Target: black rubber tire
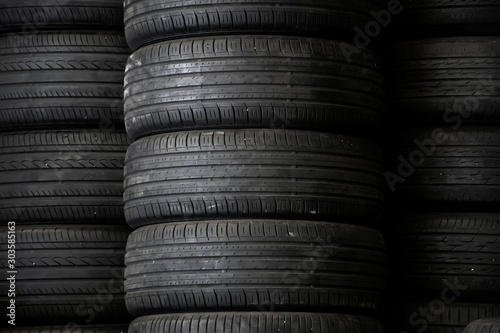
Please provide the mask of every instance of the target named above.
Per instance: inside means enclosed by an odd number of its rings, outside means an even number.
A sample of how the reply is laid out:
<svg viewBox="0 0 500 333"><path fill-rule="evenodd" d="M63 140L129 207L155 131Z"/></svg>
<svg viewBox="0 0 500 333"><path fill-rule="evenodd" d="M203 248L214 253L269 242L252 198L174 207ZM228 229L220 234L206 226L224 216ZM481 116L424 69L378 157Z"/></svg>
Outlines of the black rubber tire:
<svg viewBox="0 0 500 333"><path fill-rule="evenodd" d="M390 170L391 174L384 174L391 184L396 183L394 197L403 210L405 205L414 206L424 204L426 208L479 210L496 210L500 201L500 133L500 128L492 125L482 127L462 127L456 130L449 128L423 128L416 130L407 130L405 134L396 140L398 147L396 154L400 154ZM424 148L418 147L425 144Z"/></svg>
<svg viewBox="0 0 500 333"><path fill-rule="evenodd" d="M211 310L278 311L312 311L343 310L372 312L378 310L385 301L386 283L386 263L385 244L381 233L366 227L325 222L265 220L234 220L228 221L169 223L140 228L131 234L127 243L125 279L126 302L128 311L135 316L162 313Z"/></svg>
<svg viewBox="0 0 500 333"><path fill-rule="evenodd" d="M394 280L391 284L395 290L405 290L405 295L424 296L433 297L446 289L448 294L453 294L449 284L457 286L459 300L464 301L474 301L497 302L500 291L500 239L498 239L498 231L500 227L500 214L470 213L442 213L410 214L397 217L392 224L388 237L392 252L392 263Z"/></svg>
<svg viewBox="0 0 500 333"><path fill-rule="evenodd" d="M500 123L500 37L454 37L452 38L437 38L406 41L394 44L390 51L389 89L391 117L395 117L399 124L403 121L410 123L444 123L452 126L468 123L485 124Z"/></svg>
<svg viewBox="0 0 500 333"><path fill-rule="evenodd" d="M241 313L231 312L213 313L173 314L167 314L141 317L134 320L130 326L129 333L216 333L220 332L243 333L320 333L351 333L355 332L372 333L384 333L384 327L382 323L373 318L335 314L305 313L281 312L272 313L254 312L245 312Z"/></svg>
<svg viewBox="0 0 500 333"><path fill-rule="evenodd" d="M67 127L73 125L94 125L123 127L123 79L126 60L131 51L127 47L122 32L41 32L36 34L7 35L0 38L0 130L24 129L28 126L34 128L47 129L48 125L61 125Z"/></svg>
<svg viewBox="0 0 500 333"><path fill-rule="evenodd" d="M42 4L39 0L0 0L0 31L27 32L31 32L36 33L42 30L49 29L58 29L69 28L74 29L79 27L86 28L92 28L123 29L123 0L44 0Z"/></svg>
<svg viewBox="0 0 500 333"><path fill-rule="evenodd" d="M380 149L376 144L363 139L347 136L305 131L281 130L221 130L217 131L188 131L147 137L133 143L128 150L125 168L124 195L125 217L130 226L134 227L170 221L203 220L233 218L295 219L358 222L372 225L379 220L383 212L384 191Z"/></svg>
<svg viewBox="0 0 500 333"><path fill-rule="evenodd" d="M88 130L69 130L67 131L31 131L0 134L0 222L15 221L19 223L65 223L69 220L73 223L123 223L123 168L126 150L130 142L125 132L108 132Z"/></svg>
<svg viewBox="0 0 500 333"><path fill-rule="evenodd" d="M413 333L419 333L423 332L430 333L462 333L468 324L476 319L500 316L500 304L476 303L467 303L457 302L440 306L439 292L432 301L424 302L405 302L397 301L392 305L391 323L391 327L387 332L396 333L404 332ZM419 312L422 307L424 313L422 316ZM430 306L437 306L431 310ZM422 330L425 324L426 330Z"/></svg>
<svg viewBox="0 0 500 333"><path fill-rule="evenodd" d="M336 1L318 0L311 0L306 2L298 0L239 0L235 1L225 0L214 2L210 0L165 1L159 0L125 0L125 31L128 43L135 50L144 45L164 40L200 35L209 35L233 33L262 34L279 35L283 34L317 36L352 41L355 35L354 30L356 26L363 28L369 22L375 20L370 14L371 9L378 12L385 5L385 1L373 0L340 0Z"/></svg>
<svg viewBox="0 0 500 333"><path fill-rule="evenodd" d="M382 129L384 105L384 78L379 58L372 52L365 49L351 56L351 62L347 63L341 42L298 37L268 36L223 36L216 37L193 38L155 44L133 53L128 62L125 78L125 122L128 134L133 138L170 131L212 128L290 128L355 133L361 135L373 135Z"/></svg>
<svg viewBox="0 0 500 333"><path fill-rule="evenodd" d="M441 35L446 36L452 36L468 34L473 35L478 35L496 34L500 33L500 27L498 23L500 20L500 4L495 0L421 0L417 1L407 0L401 0L404 10L398 15L394 17L394 21L391 27L400 32L408 40L408 35L431 36Z"/></svg>
<svg viewBox="0 0 500 333"><path fill-rule="evenodd" d="M479 319L472 322L468 325L464 331L464 333L500 333L500 318L496 317L498 318L493 318Z"/></svg>
<svg viewBox="0 0 500 333"><path fill-rule="evenodd" d="M41 325L87 324L91 322L95 324L111 323L118 318L125 321L128 317L124 301L123 276L125 247L130 228L123 226L78 226L66 224L65 225L23 226L17 225L15 229L15 263L7 261L7 255L0 257L2 276L0 283L2 304L10 304L8 297L9 283L6 278L12 274L10 265L15 264L15 317L17 325L26 325L30 323ZM2 226L0 235L2 252L7 253L8 228ZM6 314L9 310L3 306L3 318L9 318Z"/></svg>
<svg viewBox="0 0 500 333"><path fill-rule="evenodd" d="M1 331L3 333L127 333L128 329L128 325L116 325L110 324L108 325L77 325L55 326L38 326L26 327L6 328L2 328Z"/></svg>

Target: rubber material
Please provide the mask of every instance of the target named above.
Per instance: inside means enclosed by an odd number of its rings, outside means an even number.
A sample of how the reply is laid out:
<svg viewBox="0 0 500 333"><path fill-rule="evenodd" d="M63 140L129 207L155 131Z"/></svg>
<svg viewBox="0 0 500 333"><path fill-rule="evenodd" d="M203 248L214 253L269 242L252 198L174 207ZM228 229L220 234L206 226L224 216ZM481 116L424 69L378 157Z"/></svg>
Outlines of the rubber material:
<svg viewBox="0 0 500 333"><path fill-rule="evenodd" d="M450 126L475 123L489 125L500 122L500 39L496 37L451 37L414 40L396 43L390 50L389 90L391 117L395 117L398 123L405 122L413 124L418 123L444 123Z"/></svg>
<svg viewBox="0 0 500 333"><path fill-rule="evenodd" d="M493 318L479 319L474 321L468 325L464 331L464 333L500 333L500 318L496 317L498 318Z"/></svg>
<svg viewBox="0 0 500 333"><path fill-rule="evenodd" d="M340 42L309 38L274 36L245 36L199 37L155 44L144 48L132 54L128 61L125 79L125 123L129 135L134 138L168 131L210 128L292 128L355 133L361 135L372 135L380 131L384 108L384 79L379 58L372 52L365 49L352 55L348 64L344 52L344 48Z"/></svg>
<svg viewBox="0 0 500 333"><path fill-rule="evenodd" d="M372 318L332 314L292 313L278 312L270 314L259 312L249 312L243 313L225 312L223 313L179 314L169 314L141 317L136 319L131 323L129 333L197 333L220 332L243 333L272 333L276 332L285 333L349 333L353 332L374 333L384 333L384 326L377 320Z"/></svg>
<svg viewBox="0 0 500 333"><path fill-rule="evenodd" d="M319 36L352 41L354 37L354 30L356 26L363 27L374 19L370 14L370 10L377 11L386 5L384 1L359 0L339 0L334 2L325 0L311 0L306 2L298 0L239 0L235 1L223 0L218 1L206 0L171 1L167 2L160 0L125 0L125 32L130 46L135 50L146 44L174 38L183 38L195 35L235 33L262 34L278 35L282 34Z"/></svg>
<svg viewBox="0 0 500 333"><path fill-rule="evenodd" d="M30 323L38 325L66 325L69 321L79 324L94 323L92 324L109 323L118 318L125 321L128 316L124 302L123 279L123 261L126 241L130 231L128 227L103 225L99 226L49 225L42 226L16 225L15 234L15 263L7 261L7 255L0 259L2 270L2 278L0 282L2 304L9 304L6 291L9 289L8 272L12 270L11 264L15 265L15 289L16 323L21 326ZM7 253L7 228L2 226L0 235L2 241L0 247L3 253ZM9 310L4 306L4 313Z"/></svg>
<svg viewBox="0 0 500 333"><path fill-rule="evenodd" d="M2 328L2 333L126 333L128 330L128 325L114 325L111 324L107 325L76 325L54 326L40 326L26 327L6 328Z"/></svg>
<svg viewBox="0 0 500 333"><path fill-rule="evenodd" d="M0 130L24 129L28 126L38 129L46 129L50 125L58 125L66 127L74 125L123 127L123 74L127 58L131 51L127 47L122 33L116 32L41 32L34 34L7 35L0 38Z"/></svg>
<svg viewBox="0 0 500 333"><path fill-rule="evenodd" d="M500 316L500 304L478 303L469 303L457 302L446 304L439 299L439 294L436 294L435 299L431 299L427 302L404 302L398 301L393 304L393 312L391 316L391 329L387 330L394 333L399 332L418 333L424 331L430 333L462 333L468 324L476 319Z"/></svg>
<svg viewBox="0 0 500 333"><path fill-rule="evenodd" d="M421 0L417 1L407 0L401 0L404 10L398 15L394 17L393 28L402 32L423 36L425 35L429 36L442 35L453 36L469 34L476 35L498 34L500 30L498 23L500 19L500 4L495 0Z"/></svg>
<svg viewBox="0 0 500 333"><path fill-rule="evenodd" d="M417 296L427 295L431 297L438 294L444 290L454 290L451 286L455 286L461 300L496 302L500 287L500 264L498 260L500 253L500 241L498 237L498 230L500 226L500 214L470 213L437 213L415 214L399 216L395 219L388 237L392 250L392 263L394 280L392 284L396 290L406 290L405 295L413 294Z"/></svg>
<svg viewBox="0 0 500 333"><path fill-rule="evenodd" d="M130 142L125 132L111 132L88 130L67 130L65 131L37 131L17 132L0 134L0 220L4 222L13 221L20 223L65 223L69 220L73 223L124 223L122 195L123 191L123 169L126 150Z"/></svg>
<svg viewBox="0 0 500 333"><path fill-rule="evenodd" d="M128 150L125 169L124 194L125 216L130 226L134 227L165 222L227 218L264 218L322 220L348 220L352 222L376 224L383 211L383 181L380 149L372 142L354 137L306 131L278 130L222 130L218 131L188 131L147 137L133 143Z"/></svg>
<svg viewBox="0 0 500 333"><path fill-rule="evenodd" d="M397 153L401 154L391 169L394 173L402 177L397 184L395 196L399 203L415 205L425 203L427 208L434 206L440 209L470 209L493 210L500 201L500 134L500 128L493 126L483 127L462 127L456 130L452 128L424 128L416 130L409 130L396 141L399 147Z"/></svg>
<svg viewBox="0 0 500 333"><path fill-rule="evenodd" d="M89 28L123 29L123 0L44 0L42 5L39 0L0 0L0 31L25 32L37 32L48 29L58 29L69 28L74 29L80 27L85 28Z"/></svg>
<svg viewBox="0 0 500 333"><path fill-rule="evenodd" d="M262 221L246 220L172 223L143 227L133 232L127 242L125 285L127 310L135 316L160 313L213 310L278 311L325 311L335 309L349 309L351 313L358 311L373 311L379 309L384 302L386 271L385 243L380 233L365 227L323 222L266 220Z"/></svg>

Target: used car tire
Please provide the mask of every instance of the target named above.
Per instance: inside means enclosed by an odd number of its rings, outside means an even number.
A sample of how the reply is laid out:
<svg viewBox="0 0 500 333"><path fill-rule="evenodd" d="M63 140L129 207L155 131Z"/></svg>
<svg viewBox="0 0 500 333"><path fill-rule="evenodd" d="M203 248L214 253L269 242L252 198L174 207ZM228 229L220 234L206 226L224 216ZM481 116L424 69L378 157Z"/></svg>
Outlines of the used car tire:
<svg viewBox="0 0 500 333"><path fill-rule="evenodd" d="M342 310L374 312L383 306L386 283L386 263L385 244L381 233L366 227L325 222L266 220L262 221L244 220L224 221L167 223L139 228L130 235L125 256L125 286L127 309L135 316L170 312L220 310L261 311L311 311Z"/></svg>
<svg viewBox="0 0 500 333"><path fill-rule="evenodd" d="M414 294L421 297L425 295L432 297L440 294L444 289L446 297L452 297L452 289L456 291L461 301L472 301L495 302L500 291L500 263L498 259L500 252L500 240L498 240L498 229L500 225L500 213L477 213L457 212L435 213L418 213L399 215L394 219L388 234L388 239L392 252L392 275L394 279L391 285L397 290L405 290L406 295Z"/></svg>
<svg viewBox="0 0 500 333"><path fill-rule="evenodd" d="M407 0L400 0L404 9L399 15L395 16L395 21L392 26L396 28L402 33L408 34L423 36L434 36L438 35L445 36L452 36L458 34L468 34L479 35L498 34L500 30L498 23L500 19L500 6L497 0L421 0L417 1Z"/></svg>
<svg viewBox="0 0 500 333"><path fill-rule="evenodd" d="M0 247L3 253L7 253L8 244L15 244L15 263L8 261L6 256L0 259L3 275L10 276L8 272L12 270L11 264L15 265L15 317L17 325L37 324L64 325L68 323L83 324L90 323L110 323L118 318L125 321L128 316L124 301L123 277L125 246L130 231L129 227L104 225L98 226L85 226L68 224L36 226L16 224L13 236L6 227L2 227L0 235L2 241ZM9 304L8 293L10 281L3 277L0 283L2 293L1 300L3 304ZM10 312L5 306L4 311Z"/></svg>
<svg viewBox="0 0 500 333"><path fill-rule="evenodd" d="M4 222L13 221L20 223L64 223L68 221L75 223L124 223L123 206L123 169L126 150L130 142L124 131L111 132L81 129L82 130L62 130L13 132L0 134L0 220Z"/></svg>
<svg viewBox="0 0 500 333"><path fill-rule="evenodd" d="M435 38L412 40L395 43L390 49L388 56L390 60L388 79L389 103L391 118L395 118L395 126L403 122L410 124L445 124L449 126L460 126L464 124L490 125L500 123L500 37L484 37L461 37Z"/></svg>
<svg viewBox="0 0 500 333"><path fill-rule="evenodd" d="M394 191L395 209L424 204L429 208L442 210L449 209L491 211L495 209L500 201L500 134L500 128L495 126L466 126L456 129L445 127L410 129L396 139L396 150L393 155L400 154L394 159L393 166L384 176Z"/></svg>
<svg viewBox="0 0 500 333"><path fill-rule="evenodd" d="M489 318L479 319L472 322L468 325L464 331L464 333L499 333L500 331L500 318L498 317L496 318Z"/></svg>
<svg viewBox="0 0 500 333"><path fill-rule="evenodd" d="M241 0L235 1L223 0L215 2L208 0L173 1L167 2L160 0L126 0L124 5L125 13L125 32L130 46L135 50L144 45L168 39L183 38L195 35L208 35L234 33L261 34L279 35L283 34L317 36L336 38L353 39L355 26L363 27L374 19L370 14L370 10L377 11L386 5L385 1L373 0L328 1L322 0L311 0L306 2L298 0L268 0L264 1L250 0Z"/></svg>
<svg viewBox="0 0 500 333"><path fill-rule="evenodd" d="M37 32L42 30L71 28L74 29L79 27L84 28L123 29L123 0L44 0L42 4L39 0L0 0L0 31L4 32L8 31L17 32Z"/></svg>
<svg viewBox="0 0 500 333"><path fill-rule="evenodd" d="M170 221L200 220L230 218L296 219L337 221L346 220L358 223L376 224L382 216L384 205L384 189L380 148L373 142L356 137L308 131L263 130L248 130L188 131L145 137L129 146L124 172L125 178L124 206L126 221L133 227Z"/></svg>
<svg viewBox="0 0 500 333"><path fill-rule="evenodd" d="M460 302L446 303L439 299L439 293L435 299L430 299L426 302L422 301L408 302L394 301L392 308L392 313L390 314L391 326L390 332L400 332L417 333L425 331L431 333L462 333L466 327L471 321L482 318L493 317L500 317L500 305L493 303L470 303Z"/></svg>
<svg viewBox="0 0 500 333"><path fill-rule="evenodd" d="M46 129L50 126L106 126L123 127L123 79L126 60L130 53L122 33L118 32L75 32L42 32L0 37L0 131L29 128Z"/></svg>
<svg viewBox="0 0 500 333"><path fill-rule="evenodd" d="M354 332L373 333L384 333L384 327L382 323L374 318L336 314L306 313L280 312L271 313L255 312L225 312L217 313L211 312L209 313L175 314L167 314L141 317L134 320L130 326L129 333L194 333L217 332L246 333L273 333L277 332L290 333L350 333Z"/></svg>
<svg viewBox="0 0 500 333"><path fill-rule="evenodd" d="M384 78L379 58L371 51L364 49L352 55L348 64L341 42L299 37L269 36L250 36L246 35L196 38L154 44L135 52L129 57L125 78L125 123L128 134L134 139L163 132L198 129L261 128L287 128L344 132L365 136L372 135L381 131L384 109Z"/></svg>

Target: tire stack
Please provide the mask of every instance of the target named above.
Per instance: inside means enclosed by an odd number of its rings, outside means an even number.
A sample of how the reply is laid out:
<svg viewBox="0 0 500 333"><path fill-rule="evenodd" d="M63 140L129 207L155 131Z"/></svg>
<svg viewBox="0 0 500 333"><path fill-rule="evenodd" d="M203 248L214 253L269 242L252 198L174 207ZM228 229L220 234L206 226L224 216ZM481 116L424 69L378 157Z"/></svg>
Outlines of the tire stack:
<svg viewBox="0 0 500 333"><path fill-rule="evenodd" d="M187 333L210 332L254 333L281 332L383 332L382 324L376 319L384 303L386 282L385 245L378 229L383 210L382 158L379 146L371 140L382 126L384 80L379 60L373 52L363 49L352 53L351 62L346 61L346 46L352 48L354 26L363 26L370 20L369 11L382 8L377 1L226 1L164 1L125 0L125 29L127 41L134 52L129 59L125 76L125 125L128 133L135 141L128 150L125 166L125 216L129 225L135 229L127 242L125 278L126 304L130 313L137 317L130 326L130 333L170 332Z"/></svg>
<svg viewBox="0 0 500 333"><path fill-rule="evenodd" d="M0 0L0 215L1 259L0 301L3 309L2 332L73 332L106 333L125 332L130 321L124 302L123 277L125 246L130 229L125 223L123 211L123 168L126 149L130 143L123 126L123 71L130 51L123 35L123 16L122 1L114 0L35 1Z"/></svg>
<svg viewBox="0 0 500 333"><path fill-rule="evenodd" d="M498 318L491 318L479 319L474 321L468 325L464 331L464 333L499 333L500 331L500 318L496 317Z"/></svg>
<svg viewBox="0 0 500 333"><path fill-rule="evenodd" d="M405 9L395 26L398 33L388 55L390 71L389 88L391 117L394 121L389 128L400 133L392 141L394 162L386 175L386 180L394 193L392 207L394 214L388 234L391 259L394 310L390 318L393 332L462 332L467 325L475 319L499 316L500 266L499 258L500 250L500 47L500 4L490 0L467 1L424 1L405 2Z"/></svg>

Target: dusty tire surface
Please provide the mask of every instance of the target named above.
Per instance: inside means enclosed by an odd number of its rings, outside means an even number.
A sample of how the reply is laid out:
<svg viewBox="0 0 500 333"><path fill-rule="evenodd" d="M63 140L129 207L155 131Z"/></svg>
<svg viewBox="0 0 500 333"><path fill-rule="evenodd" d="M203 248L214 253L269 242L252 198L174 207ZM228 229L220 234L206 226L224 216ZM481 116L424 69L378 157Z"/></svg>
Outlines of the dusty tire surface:
<svg viewBox="0 0 500 333"><path fill-rule="evenodd" d="M37 0L25 0L21 1L13 0L0 0L0 31L25 32L36 32L41 30L52 29L87 27L106 29L123 29L123 1L119 0L44 0L43 4Z"/></svg>
<svg viewBox="0 0 500 333"><path fill-rule="evenodd" d="M125 258L125 285L127 309L135 316L159 313L177 312L234 310L245 311L310 311L341 310L355 312L374 312L382 306L386 287L385 246L382 235L375 230L365 227L325 222L267 220L262 221L242 220L171 223L142 227L133 232L129 238Z"/></svg>
<svg viewBox="0 0 500 333"><path fill-rule="evenodd" d="M412 293L417 296L427 295L431 297L446 289L450 293L451 286L455 286L462 301L472 301L495 302L496 296L500 290L500 281L499 277L500 265L497 259L500 253L500 243L497 238L500 221L500 214L490 213L418 213L410 215L401 215L394 219L388 237L388 241L393 251L391 268L394 279L392 286L397 290L407 290L406 295Z"/></svg>
<svg viewBox="0 0 500 333"><path fill-rule="evenodd" d="M384 326L376 319L365 317L332 314L279 312L266 314L262 312L249 312L245 313L225 312L224 313L170 314L140 317L134 320L130 326L129 333L193 333L216 332L247 333L272 333L277 332L292 333L308 333L312 332L325 333L349 333L353 332L374 333L384 333Z"/></svg>
<svg viewBox="0 0 500 333"><path fill-rule="evenodd" d="M246 35L194 38L158 43L143 48L129 56L125 78L125 122L128 134L135 139L140 137L163 132L198 129L259 128L291 128L353 133L364 136L373 135L381 130L384 110L384 78L380 61L374 52L365 49L351 56L351 63L347 62L341 42L301 37L269 36L252 36Z"/></svg>
<svg viewBox="0 0 500 333"><path fill-rule="evenodd" d="M123 206L123 169L126 150L130 142L125 132L108 132L89 130L56 130L54 131L36 131L14 132L0 134L0 220L21 223L55 223L71 221L75 223L124 223Z"/></svg>
<svg viewBox="0 0 500 333"><path fill-rule="evenodd" d="M500 39L496 37L452 37L448 38L434 38L413 40L395 43L391 48L388 55L390 62L388 73L388 94L390 98L389 107L391 114L396 120L411 124L420 123L440 123L449 126L460 126L464 124L481 124L488 125L500 123Z"/></svg>
<svg viewBox="0 0 500 333"><path fill-rule="evenodd" d="M77 32L44 32L20 34L15 36L5 35L0 38L0 130L25 129L29 127L36 129L46 129L50 126L60 126L123 127L123 80L126 61L130 53L122 32L101 32L95 31Z"/></svg>
<svg viewBox="0 0 500 333"><path fill-rule="evenodd" d="M422 0L418 1L402 0L401 3L405 9L399 15L395 17L394 25L399 27L401 31L411 32L414 34L431 36L434 35L462 35L466 34L477 35L498 35L500 29L498 22L500 19L500 6L498 2L494 0Z"/></svg>
<svg viewBox="0 0 500 333"><path fill-rule="evenodd" d="M424 302L396 302L390 317L391 323L388 331L395 333L405 331L409 333L416 333L424 330L430 333L462 333L468 324L476 319L500 316L500 305L493 303L467 303L463 302L445 303L437 299ZM419 312L422 308L422 313Z"/></svg>
<svg viewBox="0 0 500 333"><path fill-rule="evenodd" d="M279 130L222 130L217 131L193 131L179 132L142 138L131 145L127 152L124 187L124 205L127 222L133 227L169 221L245 218L325 220L338 221L342 219L374 225L382 215L384 196L380 147L370 141L349 136L307 131Z"/></svg>
<svg viewBox="0 0 500 333"><path fill-rule="evenodd" d="M429 207L442 209L479 210L492 211L500 200L500 170L498 166L500 162L500 130L497 126L471 127L464 126L457 129L440 127L434 128L427 127L414 130L408 130L396 140L394 156L399 153L398 157L393 160L389 173L385 174L387 182L394 185L394 200L399 204L406 206L413 206L424 203Z"/></svg>
<svg viewBox="0 0 500 333"><path fill-rule="evenodd" d="M7 261L7 257L0 259L0 264L3 268L2 279L0 286L2 293L2 303L8 304L7 293L10 285L6 278L11 276L9 272L13 263L15 267L15 285L16 323L20 325L49 323L63 325L69 322L84 324L90 321L104 323L109 323L118 318L122 320L128 317L124 301L123 277L125 246L130 231L129 227L104 225L99 226L52 225L48 224L43 226L16 225L13 235L7 227L1 228L1 249L7 253L8 244L15 239L15 263ZM4 307L4 313L9 310Z"/></svg>
<svg viewBox="0 0 500 333"><path fill-rule="evenodd" d="M500 318L498 317L496 318L491 318L479 319L472 322L468 325L464 331L464 333L499 333L500 331Z"/></svg>
<svg viewBox="0 0 500 333"><path fill-rule="evenodd" d="M313 0L305 2L298 0L274 0L260 1L256 0L220 1L202 0L172 1L166 2L159 0L126 0L124 5L125 13L125 32L130 46L135 50L144 45L168 39L185 38L191 36L236 33L282 35L284 34L329 37L333 39L353 39L355 26L364 27L367 22L374 20L370 15L370 10L379 10L385 5L385 1L361 0L341 1Z"/></svg>

